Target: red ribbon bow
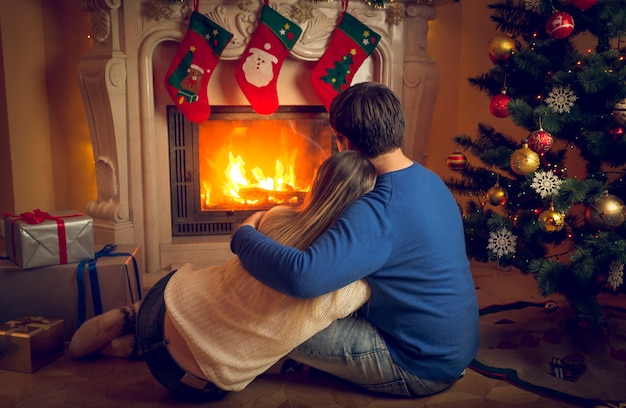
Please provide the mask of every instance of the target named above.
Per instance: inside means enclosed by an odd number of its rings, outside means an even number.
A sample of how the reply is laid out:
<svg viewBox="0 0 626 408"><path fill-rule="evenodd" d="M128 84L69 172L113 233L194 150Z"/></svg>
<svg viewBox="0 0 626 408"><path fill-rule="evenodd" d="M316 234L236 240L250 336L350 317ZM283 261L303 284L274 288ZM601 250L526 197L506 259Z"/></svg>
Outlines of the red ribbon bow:
<svg viewBox="0 0 626 408"><path fill-rule="evenodd" d="M52 219L49 213L44 212L38 209L37 209L32 212L25 212L19 215L17 219L22 220L29 224L38 224L43 222L47 219Z"/></svg>

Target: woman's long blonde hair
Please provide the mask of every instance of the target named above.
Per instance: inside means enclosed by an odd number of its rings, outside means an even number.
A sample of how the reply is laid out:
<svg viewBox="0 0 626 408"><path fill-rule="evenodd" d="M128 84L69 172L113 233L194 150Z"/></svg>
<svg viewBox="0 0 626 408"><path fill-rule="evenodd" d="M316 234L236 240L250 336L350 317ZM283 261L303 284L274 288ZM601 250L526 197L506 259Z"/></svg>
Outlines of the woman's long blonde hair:
<svg viewBox="0 0 626 408"><path fill-rule="evenodd" d="M261 221L259 230L282 244L300 249L304 249L311 245L323 232L330 228L341 214L352 202L373 189L376 178L376 172L372 164L361 154L355 151L349 150L334 155L323 162L319 168L313 184L302 205L294 210L286 208L282 211L270 211Z"/></svg>
<svg viewBox="0 0 626 408"><path fill-rule="evenodd" d="M324 161L319 168L314 182L302 205L297 208L282 206L272 208L261 220L259 230L279 243L301 249L307 248L325 231L330 228L341 214L352 202L373 189L376 179L376 170L365 156L355 151L349 150L334 155ZM294 321L304 321L318 305L317 298L297 301L262 284L246 273L243 275L235 273L235 269L243 268L238 258L234 258L222 267L222 289L227 295L243 297L255 308L260 325L267 316L289 311Z"/></svg>

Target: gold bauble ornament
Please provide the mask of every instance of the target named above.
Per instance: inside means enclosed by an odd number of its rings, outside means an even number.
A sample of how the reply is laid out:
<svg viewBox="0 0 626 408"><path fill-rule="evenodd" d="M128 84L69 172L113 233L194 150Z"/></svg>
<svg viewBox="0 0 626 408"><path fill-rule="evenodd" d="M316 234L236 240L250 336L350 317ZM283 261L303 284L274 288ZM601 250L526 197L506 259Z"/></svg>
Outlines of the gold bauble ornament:
<svg viewBox="0 0 626 408"><path fill-rule="evenodd" d="M528 147L528 143L524 143L522 148L514 151L511 156L510 161L511 168L515 173L520 175L524 175L532 173L537 170L540 164L540 159L538 154Z"/></svg>
<svg viewBox="0 0 626 408"><path fill-rule="evenodd" d="M497 184L496 184L487 191L487 197L490 203L495 206L500 206L505 204L508 198L508 194L506 190Z"/></svg>
<svg viewBox="0 0 626 408"><path fill-rule="evenodd" d="M515 49L516 44L514 39L507 35L501 34L496 34L489 42L488 46L489 54L498 61L502 61L507 60Z"/></svg>
<svg viewBox="0 0 626 408"><path fill-rule="evenodd" d="M538 218L538 224L541 229L545 232L555 232L559 231L563 228L565 221L565 216L564 214L554 210L552 207L548 210L541 212Z"/></svg>
<svg viewBox="0 0 626 408"><path fill-rule="evenodd" d="M606 193L593 203L585 208L585 219L590 227L603 230L616 228L622 225L625 219L625 208L624 203L618 196Z"/></svg>

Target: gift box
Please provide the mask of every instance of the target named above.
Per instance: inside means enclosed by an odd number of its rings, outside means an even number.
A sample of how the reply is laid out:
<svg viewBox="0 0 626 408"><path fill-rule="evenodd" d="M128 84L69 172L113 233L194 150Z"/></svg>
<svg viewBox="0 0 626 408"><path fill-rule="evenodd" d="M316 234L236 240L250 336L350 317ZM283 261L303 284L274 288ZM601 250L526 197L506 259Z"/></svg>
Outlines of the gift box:
<svg viewBox="0 0 626 408"><path fill-rule="evenodd" d="M0 325L0 369L29 373L33 373L63 355L64 351L64 321L59 319L51 319L35 316L27 316L12 320Z"/></svg>
<svg viewBox="0 0 626 408"><path fill-rule="evenodd" d="M23 270L8 260L0 260L0 321L5 321L21 315L43 315L63 319L65 323L64 339L69 340L82 320L92 317L100 310L105 311L136 302L141 296L141 281L143 273L143 264L140 246L130 244L126 245L119 244L115 247L107 246L110 251L107 255L102 255L90 262L57 265ZM91 277L95 273L98 285L95 289Z"/></svg>
<svg viewBox="0 0 626 408"><path fill-rule="evenodd" d="M48 213L38 210L31 212L14 215L5 214L5 236L6 255L15 263L25 269L54 265L79 262L86 259L93 259L94 253L93 219L89 217L74 211L65 211Z"/></svg>

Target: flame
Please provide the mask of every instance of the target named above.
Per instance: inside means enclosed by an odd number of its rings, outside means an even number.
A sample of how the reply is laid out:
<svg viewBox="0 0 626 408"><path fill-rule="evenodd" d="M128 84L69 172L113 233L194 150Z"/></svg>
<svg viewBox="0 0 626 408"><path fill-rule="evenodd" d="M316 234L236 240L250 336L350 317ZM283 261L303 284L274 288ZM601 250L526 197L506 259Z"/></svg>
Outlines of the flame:
<svg viewBox="0 0 626 408"><path fill-rule="evenodd" d="M285 164L281 159L275 159L274 176L266 176L262 168L257 166L248 171L246 169L246 163L242 156L228 151L228 165L224 171L225 181L221 187L222 193L230 202L245 205L253 205L263 203L275 204L298 203L306 192L310 189L310 185L296 189L296 173L294 163ZM201 198L206 207L211 205L211 183L204 181L201 186L203 191ZM297 150L292 156L297 157Z"/></svg>
<svg viewBox="0 0 626 408"><path fill-rule="evenodd" d="M310 189L316 169L326 156L326 151L310 139L295 131L292 123L261 121L253 128L242 122L234 121L208 121L199 128L211 125L211 130L200 138L200 196L203 210L213 210L217 209L234 210L251 208L268 207L278 204L300 204Z"/></svg>
<svg viewBox="0 0 626 408"><path fill-rule="evenodd" d="M235 156L232 151L228 153L229 163L225 171L227 182L221 187L224 194L240 204L258 204L264 197L267 202L277 204L281 204L285 202L285 195L276 194L279 192L293 192L295 183L295 172L293 164L285 166L280 159L276 159L275 164L275 172L274 177L266 176L260 167L253 168L248 176L245 167L246 163L240 155ZM306 191L310 188L307 186Z"/></svg>
<svg viewBox="0 0 626 408"><path fill-rule="evenodd" d="M225 170L225 174L229 182L225 184L222 189L225 195L235 198L240 199L239 192L240 188L249 186L249 183L245 175L245 161L239 156L234 156L232 152L229 152L229 164Z"/></svg>

